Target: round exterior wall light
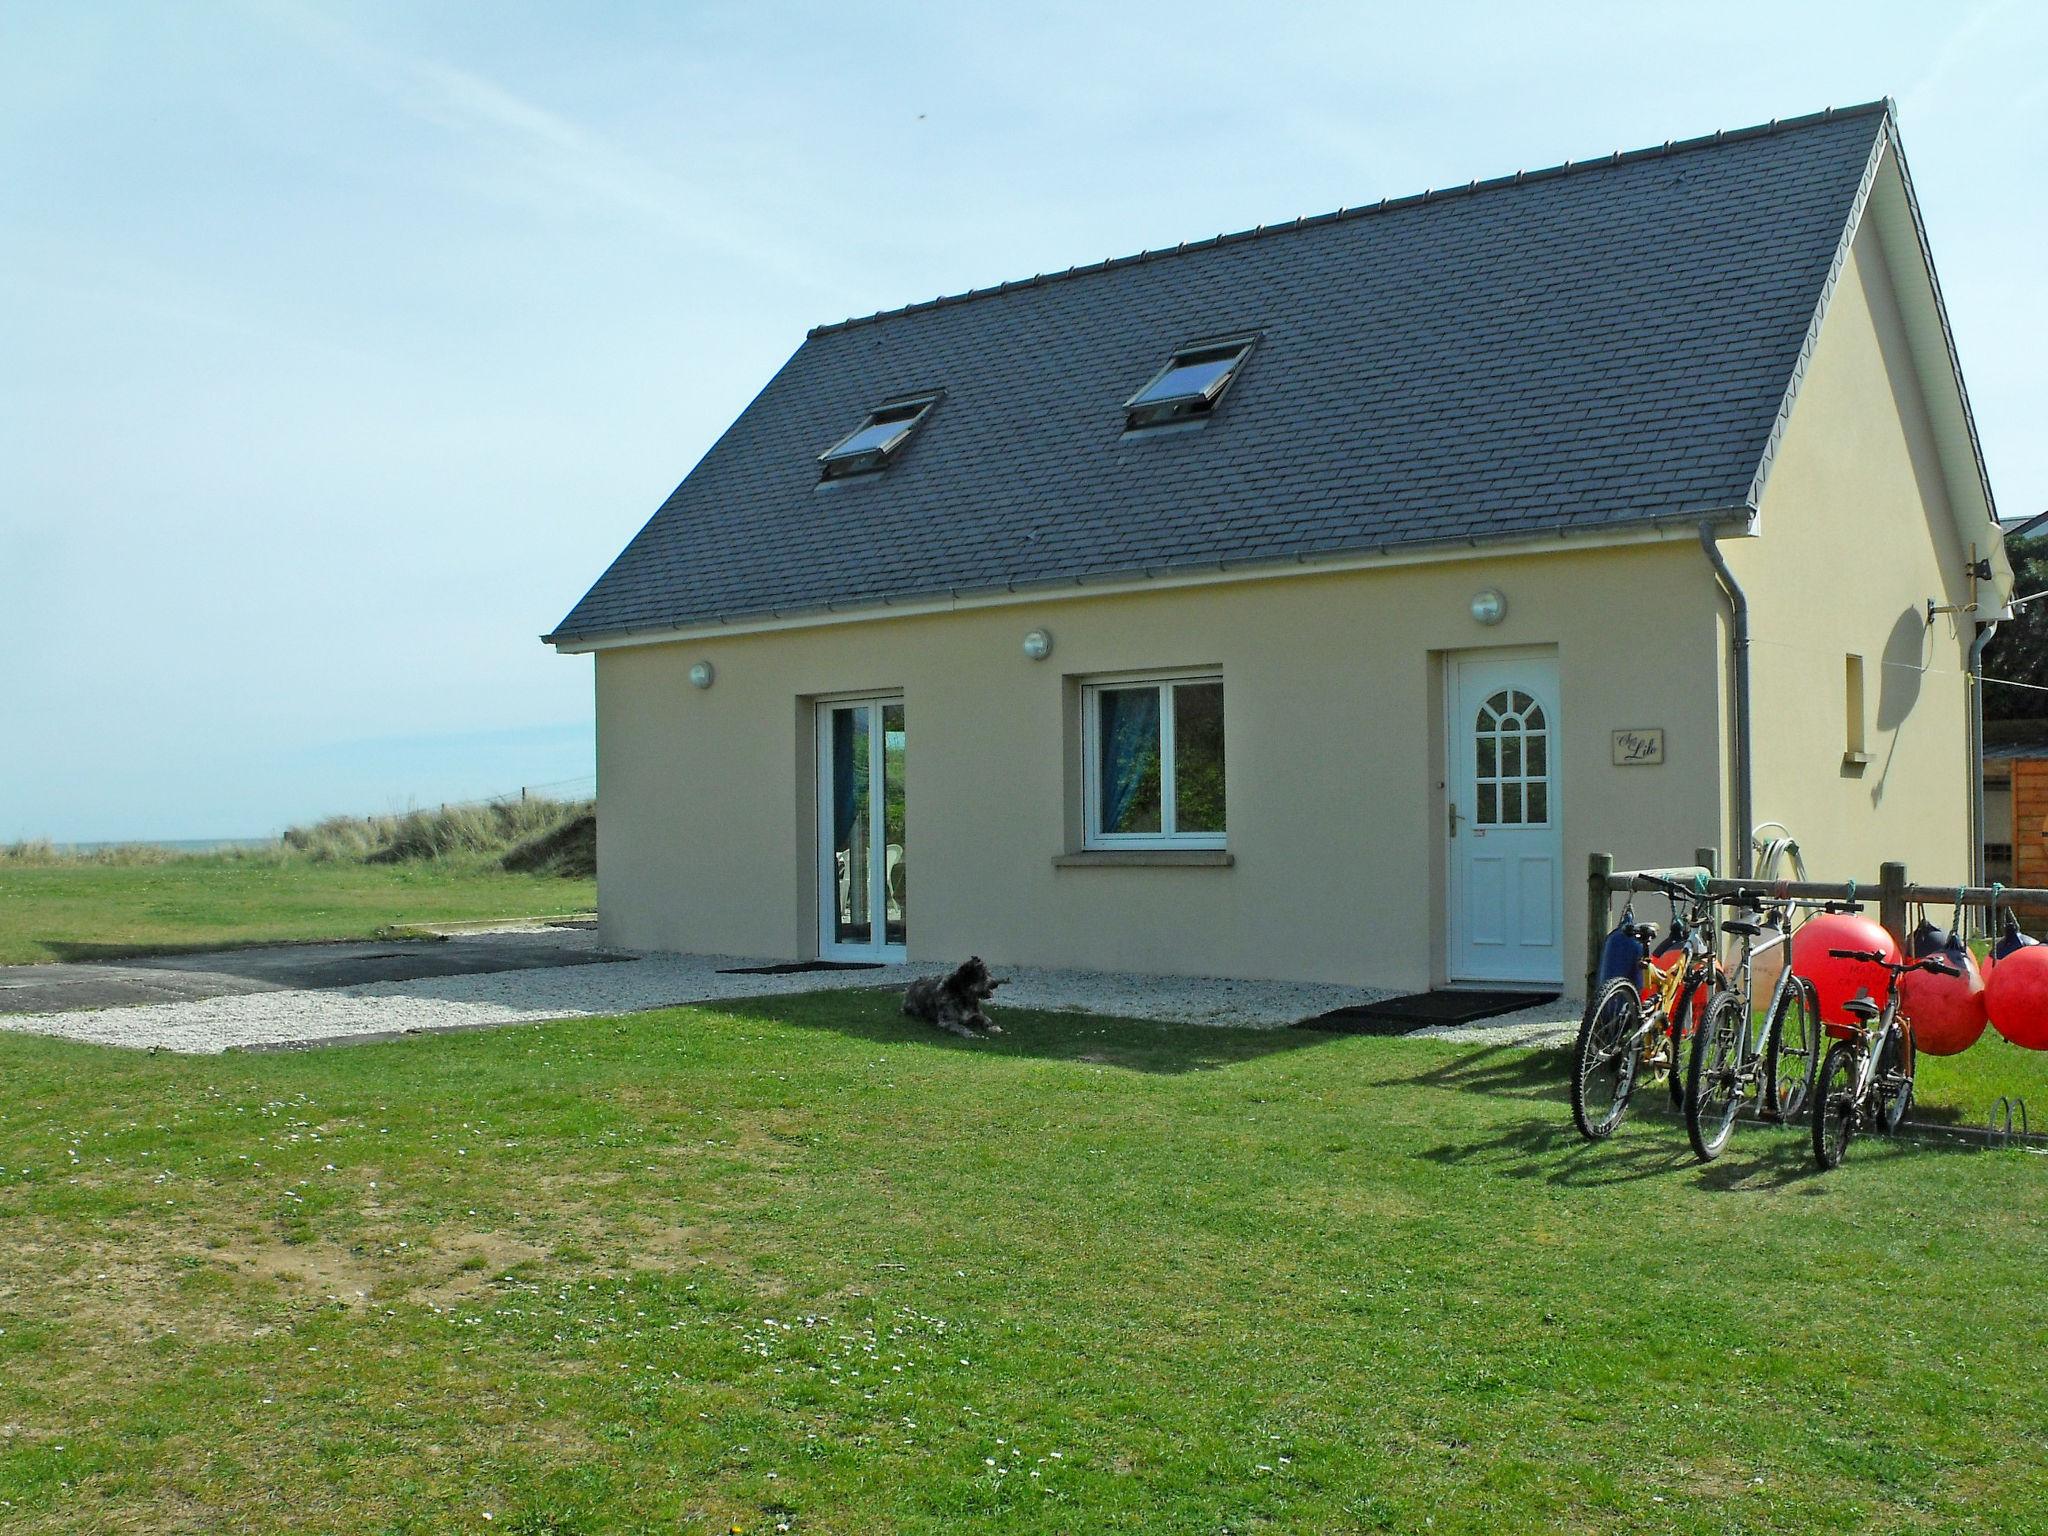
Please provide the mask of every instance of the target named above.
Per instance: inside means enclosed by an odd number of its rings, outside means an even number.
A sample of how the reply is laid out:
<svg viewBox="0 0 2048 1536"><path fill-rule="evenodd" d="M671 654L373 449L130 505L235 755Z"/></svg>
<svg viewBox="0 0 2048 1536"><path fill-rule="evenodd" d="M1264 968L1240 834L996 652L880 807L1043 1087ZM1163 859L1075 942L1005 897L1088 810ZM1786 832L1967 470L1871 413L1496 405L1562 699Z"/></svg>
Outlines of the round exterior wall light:
<svg viewBox="0 0 2048 1536"><path fill-rule="evenodd" d="M700 660L690 667L688 675L691 686L701 690L711 687L715 679L715 669L708 660Z"/></svg>
<svg viewBox="0 0 2048 1536"><path fill-rule="evenodd" d="M1044 660L1050 653L1053 647L1053 641L1049 631L1042 629L1034 629L1023 636L1022 649L1025 656L1034 661Z"/></svg>
<svg viewBox="0 0 2048 1536"><path fill-rule="evenodd" d="M1476 593L1470 601L1470 611L1474 620L1480 624L1489 627L1500 623L1505 616L1507 605L1505 597L1498 589L1489 588Z"/></svg>

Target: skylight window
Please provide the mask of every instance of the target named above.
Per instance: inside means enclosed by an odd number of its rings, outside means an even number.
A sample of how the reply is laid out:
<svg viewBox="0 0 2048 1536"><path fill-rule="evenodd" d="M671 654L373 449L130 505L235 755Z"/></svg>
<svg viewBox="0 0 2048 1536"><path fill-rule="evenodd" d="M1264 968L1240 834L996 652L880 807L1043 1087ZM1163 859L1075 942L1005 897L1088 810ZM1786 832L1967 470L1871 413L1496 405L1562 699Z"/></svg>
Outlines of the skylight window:
<svg viewBox="0 0 2048 1536"><path fill-rule="evenodd" d="M893 399L874 409L861 426L820 455L819 461L825 480L883 470L908 441L938 398L936 392Z"/></svg>
<svg viewBox="0 0 2048 1536"><path fill-rule="evenodd" d="M1203 415L1212 410L1243 364L1254 342L1250 336L1193 344L1176 352L1162 371L1126 403L1127 427L1134 429L1159 425Z"/></svg>

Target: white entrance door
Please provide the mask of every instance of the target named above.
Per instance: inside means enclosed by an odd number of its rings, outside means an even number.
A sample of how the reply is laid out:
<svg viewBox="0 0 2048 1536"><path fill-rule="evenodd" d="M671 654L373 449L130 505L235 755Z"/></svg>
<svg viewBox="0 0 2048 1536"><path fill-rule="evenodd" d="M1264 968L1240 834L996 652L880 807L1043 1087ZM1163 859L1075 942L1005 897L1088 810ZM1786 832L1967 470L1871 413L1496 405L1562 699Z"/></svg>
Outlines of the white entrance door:
<svg viewBox="0 0 2048 1536"><path fill-rule="evenodd" d="M1447 753L1449 932L1447 970L1450 981L1562 985L1562 843L1557 751L1559 741L1558 672L1554 654L1496 654L1453 657L1447 682Z"/></svg>
<svg viewBox="0 0 2048 1536"><path fill-rule="evenodd" d="M907 747L903 701L895 697L827 702L818 706L820 956L825 958L880 961L904 959L907 936L907 891L905 767Z"/></svg>

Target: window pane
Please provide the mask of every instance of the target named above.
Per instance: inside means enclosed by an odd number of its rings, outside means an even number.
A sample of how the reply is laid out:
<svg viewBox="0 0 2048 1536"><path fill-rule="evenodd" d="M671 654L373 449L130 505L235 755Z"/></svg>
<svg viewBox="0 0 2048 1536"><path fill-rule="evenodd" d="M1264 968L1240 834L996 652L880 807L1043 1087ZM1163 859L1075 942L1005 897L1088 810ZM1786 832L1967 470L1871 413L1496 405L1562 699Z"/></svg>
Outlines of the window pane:
<svg viewBox="0 0 2048 1536"><path fill-rule="evenodd" d="M1496 755L1496 739L1488 734L1477 737L1477 774L1483 778L1495 778L1498 774Z"/></svg>
<svg viewBox="0 0 2048 1536"><path fill-rule="evenodd" d="M830 450L830 456L835 458L850 457L885 448L908 431L908 424L899 420L871 424L859 429Z"/></svg>
<svg viewBox="0 0 2048 1536"><path fill-rule="evenodd" d="M833 836L833 882L834 938L839 943L862 944L871 942L870 902L871 776L868 706L834 708L830 715Z"/></svg>
<svg viewBox="0 0 2048 1536"><path fill-rule="evenodd" d="M1175 829L1182 833L1222 833L1225 829L1225 787L1223 717L1223 685L1219 682L1182 683L1173 687L1175 750Z"/></svg>
<svg viewBox="0 0 2048 1536"><path fill-rule="evenodd" d="M1107 834L1159 833L1162 829L1159 689L1155 687L1104 689L1097 693L1097 750L1100 832Z"/></svg>
<svg viewBox="0 0 2048 1536"><path fill-rule="evenodd" d="M1504 776L1519 776L1521 772L1521 740L1518 736L1510 735L1502 739L1502 772Z"/></svg>
<svg viewBox="0 0 2048 1536"><path fill-rule="evenodd" d="M1527 773L1533 777L1542 777L1547 775L1547 737L1539 734L1528 737L1526 743L1527 760L1528 764Z"/></svg>
<svg viewBox="0 0 2048 1536"><path fill-rule="evenodd" d="M1547 785L1540 783L1533 783L1528 786L1527 793L1528 821L1533 824L1547 824Z"/></svg>
<svg viewBox="0 0 2048 1536"><path fill-rule="evenodd" d="M1138 396L1132 403L1141 404L1200 397L1233 370L1242 355L1238 350L1218 355L1197 355L1178 362Z"/></svg>
<svg viewBox="0 0 2048 1536"><path fill-rule="evenodd" d="M1501 786L1502 807L1500 820L1502 824L1511 825L1520 823L1522 819L1522 786L1518 783L1509 783Z"/></svg>
<svg viewBox="0 0 2048 1536"><path fill-rule="evenodd" d="M1492 783L1482 783L1477 788L1477 823L1484 825L1496 824L1498 819L1496 793L1496 786Z"/></svg>
<svg viewBox="0 0 2048 1536"><path fill-rule="evenodd" d="M885 844L885 887L888 909L885 915L887 942L899 945L907 940L907 805L904 786L907 749L904 704L891 702L882 707L883 744L882 786Z"/></svg>

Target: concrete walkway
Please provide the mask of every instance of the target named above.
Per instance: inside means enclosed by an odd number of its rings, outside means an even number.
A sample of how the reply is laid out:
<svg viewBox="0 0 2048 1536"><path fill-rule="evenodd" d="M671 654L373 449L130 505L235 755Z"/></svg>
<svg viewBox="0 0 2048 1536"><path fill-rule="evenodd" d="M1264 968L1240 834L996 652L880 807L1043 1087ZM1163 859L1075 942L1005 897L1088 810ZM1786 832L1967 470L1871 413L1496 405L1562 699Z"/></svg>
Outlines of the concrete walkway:
<svg viewBox="0 0 2048 1536"><path fill-rule="evenodd" d="M0 1013L50 1014L281 991L309 991L452 976L597 963L619 958L575 940L573 930L518 930L442 939L268 945L222 951L97 961L0 967Z"/></svg>
<svg viewBox="0 0 2048 1536"><path fill-rule="evenodd" d="M16 1010L21 999L74 998L89 1005L29 1013L0 1011L0 1027L104 1044L197 1053L358 1041L839 988L900 988L935 965L737 975L735 969L761 963L720 956L622 955L602 950L591 932L521 929L438 941L339 946L294 946L105 966L7 968L0 981L32 984L0 992L0 1010ZM1319 1013L1383 998L1386 993L1341 986L1090 972L1000 968L1007 982L992 1006L997 1015L1005 1008L1055 1009L1198 1024L1280 1028ZM1564 1002L1479 1024L1424 1032L1475 1041L1545 1043L1577 1025L1577 1005ZM135 1006L104 1006L111 999L84 989L112 987ZM28 979L30 971L66 973L55 978Z"/></svg>

